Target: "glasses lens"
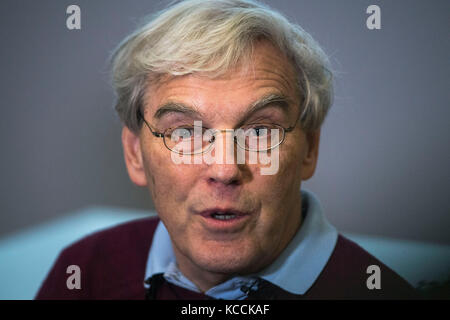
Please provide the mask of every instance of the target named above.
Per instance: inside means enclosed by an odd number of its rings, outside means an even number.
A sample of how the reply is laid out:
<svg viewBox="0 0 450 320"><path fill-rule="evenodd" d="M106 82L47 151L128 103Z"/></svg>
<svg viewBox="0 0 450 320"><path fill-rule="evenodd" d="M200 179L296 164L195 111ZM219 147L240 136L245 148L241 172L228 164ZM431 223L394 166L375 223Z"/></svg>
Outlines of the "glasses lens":
<svg viewBox="0 0 450 320"><path fill-rule="evenodd" d="M205 142L205 133L206 129L200 126L188 125L182 125L182 126L171 128L165 131L164 136L164 143L170 150L180 154L192 154L201 153L210 143L206 140Z"/></svg>
<svg viewBox="0 0 450 320"><path fill-rule="evenodd" d="M206 152L215 140L217 133L215 130L193 125L183 125L166 130L164 134L164 142L168 149L176 153L190 155ZM261 152L273 149L283 141L285 132L283 127L273 124L250 124L236 130L234 134L238 145L245 150Z"/></svg>
<svg viewBox="0 0 450 320"><path fill-rule="evenodd" d="M250 124L238 129L236 133L237 143L243 148L250 151L266 151L274 148L280 144L284 137L284 129L280 126L273 124Z"/></svg>

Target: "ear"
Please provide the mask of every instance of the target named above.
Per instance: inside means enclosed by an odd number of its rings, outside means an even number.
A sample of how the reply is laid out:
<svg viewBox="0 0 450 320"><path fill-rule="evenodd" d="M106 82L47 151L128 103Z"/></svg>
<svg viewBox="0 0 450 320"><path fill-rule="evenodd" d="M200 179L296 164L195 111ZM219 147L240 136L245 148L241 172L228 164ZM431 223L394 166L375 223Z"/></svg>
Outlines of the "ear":
<svg viewBox="0 0 450 320"><path fill-rule="evenodd" d="M122 130L122 143L123 145L125 162L129 176L132 182L139 186L147 186L147 181L145 173L142 154L141 150L140 137L131 131L128 127L124 126Z"/></svg>
<svg viewBox="0 0 450 320"><path fill-rule="evenodd" d="M302 163L302 173L301 171L302 180L306 180L310 179L313 175L317 164L319 147L320 137L320 129L307 133L306 134L306 144L307 148L306 148Z"/></svg>

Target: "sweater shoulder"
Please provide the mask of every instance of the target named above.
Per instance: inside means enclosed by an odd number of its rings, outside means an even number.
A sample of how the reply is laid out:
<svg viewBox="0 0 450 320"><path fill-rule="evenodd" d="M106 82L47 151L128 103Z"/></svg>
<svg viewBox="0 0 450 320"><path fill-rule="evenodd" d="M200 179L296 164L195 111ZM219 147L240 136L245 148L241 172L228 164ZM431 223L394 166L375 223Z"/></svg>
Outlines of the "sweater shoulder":
<svg viewBox="0 0 450 320"><path fill-rule="evenodd" d="M418 292L405 280L393 270L367 251L354 242L339 234L335 248L326 265L316 281L307 293L308 296L317 298L319 297L345 299L405 299L420 298ZM374 275L378 272L380 288L373 288L367 283L373 283L378 275Z"/></svg>
<svg viewBox="0 0 450 320"><path fill-rule="evenodd" d="M139 250L143 247L149 247L155 230L159 221L160 220L154 217L144 218L134 220L120 224L101 230L92 233L80 239L63 249L62 254L69 255L87 255L93 251L100 251L110 253L126 250L127 251Z"/></svg>
<svg viewBox="0 0 450 320"><path fill-rule="evenodd" d="M146 263L154 232L158 223L159 219L155 218L144 218L131 221L98 231L86 236L63 249L43 283L36 297L38 299L69 299L126 298L140 291L143 283ZM79 268L81 275L81 289L69 289L66 283L70 274L67 274L67 268L74 265ZM115 296L121 293L125 296Z"/></svg>

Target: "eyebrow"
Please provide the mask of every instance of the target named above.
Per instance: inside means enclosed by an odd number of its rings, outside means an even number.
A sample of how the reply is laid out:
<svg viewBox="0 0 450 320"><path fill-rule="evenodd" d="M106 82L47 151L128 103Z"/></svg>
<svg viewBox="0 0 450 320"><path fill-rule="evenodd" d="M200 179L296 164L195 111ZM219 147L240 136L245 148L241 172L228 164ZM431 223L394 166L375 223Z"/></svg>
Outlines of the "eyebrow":
<svg viewBox="0 0 450 320"><path fill-rule="evenodd" d="M195 108L176 102L167 102L158 108L153 117L153 118L157 119L161 119L164 115L171 113L180 113L185 114L192 117L196 116L200 116L203 114Z"/></svg>
<svg viewBox="0 0 450 320"><path fill-rule="evenodd" d="M241 120L239 125L241 125L247 121L252 115L258 111L271 106L274 106L280 109L287 115L289 115L289 110L290 102L289 104L290 99L283 95L277 94L272 93L262 97L251 105L245 113L242 120Z"/></svg>
<svg viewBox="0 0 450 320"><path fill-rule="evenodd" d="M249 108L245 112L242 120L241 120L239 125L244 123L255 113L260 110L270 106L275 106L281 109L285 114L290 114L288 113L290 102L289 104L290 99L283 95L279 94L271 93L259 99L255 102L251 104ZM194 107L189 106L182 103L174 102L167 102L158 108L153 117L154 118L160 120L164 115L172 113L179 113L184 114L193 118L198 117L204 116L205 115Z"/></svg>

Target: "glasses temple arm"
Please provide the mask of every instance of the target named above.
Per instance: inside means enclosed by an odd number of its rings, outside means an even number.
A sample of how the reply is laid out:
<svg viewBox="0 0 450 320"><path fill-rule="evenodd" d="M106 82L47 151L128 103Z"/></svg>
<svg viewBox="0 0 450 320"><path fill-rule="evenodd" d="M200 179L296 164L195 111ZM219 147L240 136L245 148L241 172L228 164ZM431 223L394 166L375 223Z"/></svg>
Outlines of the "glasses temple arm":
<svg viewBox="0 0 450 320"><path fill-rule="evenodd" d="M150 131L155 137L164 138L164 134L162 133L157 132L152 130L152 129L148 123L142 115L139 109L138 114L138 119L142 120L146 125Z"/></svg>

